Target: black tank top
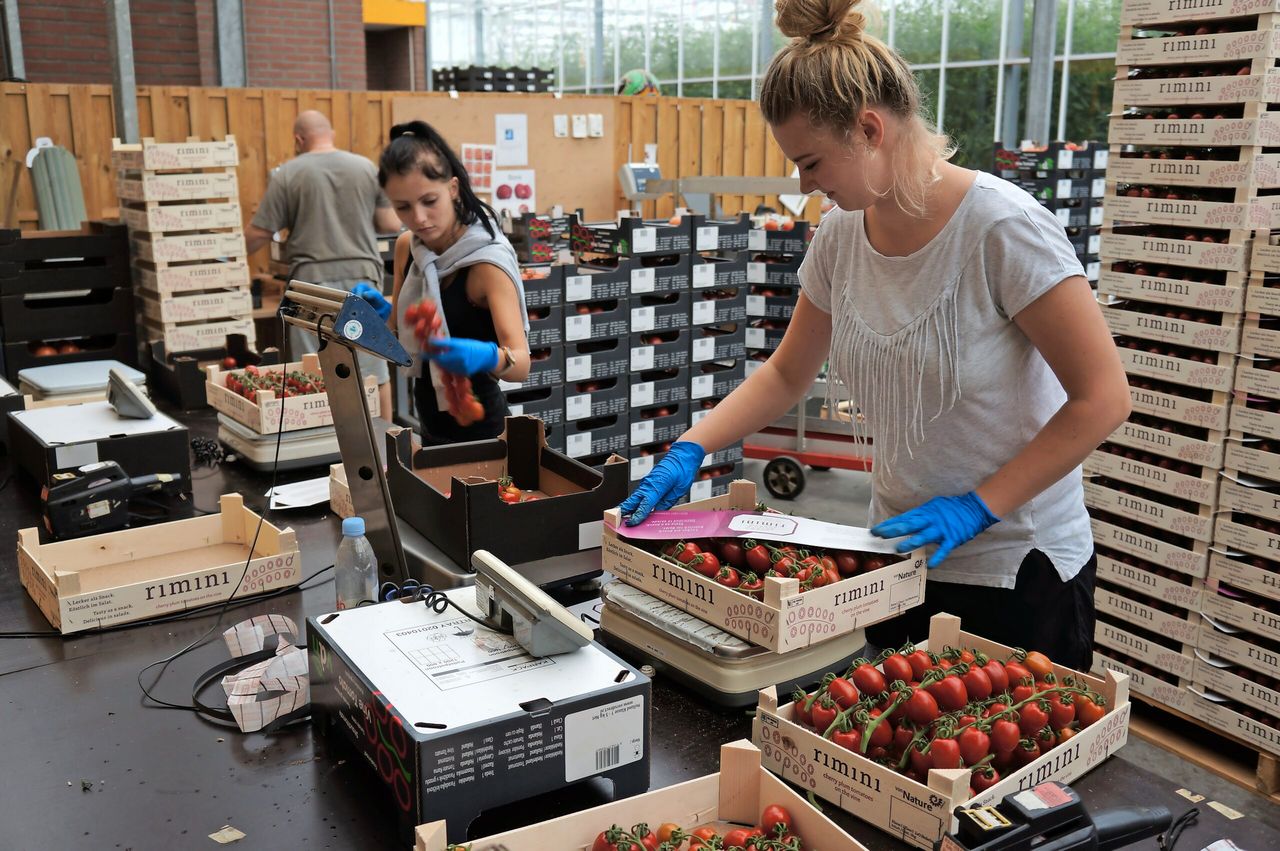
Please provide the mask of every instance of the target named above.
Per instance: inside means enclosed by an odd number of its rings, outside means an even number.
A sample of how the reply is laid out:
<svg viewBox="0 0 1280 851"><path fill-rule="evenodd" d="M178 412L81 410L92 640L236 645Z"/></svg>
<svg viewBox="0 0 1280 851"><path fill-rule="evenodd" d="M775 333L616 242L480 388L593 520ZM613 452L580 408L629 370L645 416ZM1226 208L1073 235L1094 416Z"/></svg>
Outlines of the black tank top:
<svg viewBox="0 0 1280 851"><path fill-rule="evenodd" d="M473 392L485 409L485 419L464 428L446 411L440 411L437 407L429 370L423 368L421 379L415 383L415 399L422 428L424 445L435 445L489 439L501 434L508 411L506 400L496 380L488 372L470 376ZM471 303L467 296L466 287L470 266L459 269L452 281L441 289L441 305L451 336L481 340L497 343L498 339L491 313Z"/></svg>

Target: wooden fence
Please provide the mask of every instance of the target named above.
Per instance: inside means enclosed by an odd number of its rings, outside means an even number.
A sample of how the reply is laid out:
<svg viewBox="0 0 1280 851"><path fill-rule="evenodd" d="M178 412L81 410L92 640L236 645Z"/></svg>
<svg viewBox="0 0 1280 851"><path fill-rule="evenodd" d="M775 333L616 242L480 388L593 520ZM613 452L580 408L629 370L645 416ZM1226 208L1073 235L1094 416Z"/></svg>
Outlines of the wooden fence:
<svg viewBox="0 0 1280 851"><path fill-rule="evenodd" d="M337 145L376 160L390 127L393 100L411 93L272 89L238 89L150 86L137 89L140 134L162 141L181 141L188 137L215 138L234 133L242 151L239 172L241 199L247 221L258 206L271 169L294 155L291 126L298 111L316 108L330 117L337 133ZM0 223L33 229L38 225L35 200L24 159L37 137L46 136L71 151L79 164L87 211L92 218L115 218L118 204L110 155L114 123L111 86L91 85L0 83ZM644 158L647 145L657 145L657 160L665 176L732 175L785 176L791 168L772 138L754 101L662 98L617 98L614 104L614 173L583 175L583 179L617 184L617 166ZM777 206L776 197L725 195L721 205L727 210L752 210L762 201ZM646 215L670 216L673 202L647 202ZM588 210L590 217L607 218L613 210ZM574 96L566 94L564 112L572 112ZM628 206L618 190L616 208ZM265 251L253 259L265 268ZM816 216L816 201L806 211ZM554 95L532 95L528 98L550 98Z"/></svg>

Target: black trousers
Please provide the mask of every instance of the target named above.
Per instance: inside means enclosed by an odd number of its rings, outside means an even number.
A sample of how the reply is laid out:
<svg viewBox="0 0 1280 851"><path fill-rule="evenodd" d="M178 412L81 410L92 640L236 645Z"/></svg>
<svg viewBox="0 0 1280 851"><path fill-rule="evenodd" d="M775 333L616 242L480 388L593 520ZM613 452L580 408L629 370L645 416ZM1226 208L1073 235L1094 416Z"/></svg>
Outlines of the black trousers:
<svg viewBox="0 0 1280 851"><path fill-rule="evenodd" d="M927 582L924 604L909 610L898 617L867 627L867 641L877 648L898 648L908 641L923 642L928 638L930 616L941 611L961 617L961 629L1009 646L1043 652L1056 663L1086 672L1091 666L1095 619L1094 590L1096 571L1096 554L1092 554L1079 573L1069 581L1063 582L1048 557L1038 550L1032 550L1022 561L1013 590L946 582Z"/></svg>

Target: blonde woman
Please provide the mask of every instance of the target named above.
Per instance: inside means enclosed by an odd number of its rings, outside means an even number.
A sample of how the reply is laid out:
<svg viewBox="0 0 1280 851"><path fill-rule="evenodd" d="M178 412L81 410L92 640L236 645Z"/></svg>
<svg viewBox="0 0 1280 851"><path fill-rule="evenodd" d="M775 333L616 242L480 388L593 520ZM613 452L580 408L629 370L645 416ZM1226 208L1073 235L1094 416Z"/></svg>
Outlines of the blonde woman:
<svg viewBox="0 0 1280 851"><path fill-rule="evenodd" d="M866 31L858 0L779 0L777 27L792 39L771 61L760 91L761 110L783 152L799 167L804 192L822 191L838 206L824 219L800 270L802 293L785 337L776 353L707 417L690 429L621 507L632 525L684 495L704 456L771 423L796 403L827 360L833 382L864 414L875 449L870 523L878 536L902 537L898 550L932 546L926 604L867 631L870 642L882 647L925 638L929 614L950 610L992 639L1049 653L1059 663L1088 669L1091 656L1095 559L1078 466L1129 414L1128 388L1120 360L1082 269L1059 223L1028 194L1007 182L950 164L951 144L928 127L914 75L901 57Z"/></svg>

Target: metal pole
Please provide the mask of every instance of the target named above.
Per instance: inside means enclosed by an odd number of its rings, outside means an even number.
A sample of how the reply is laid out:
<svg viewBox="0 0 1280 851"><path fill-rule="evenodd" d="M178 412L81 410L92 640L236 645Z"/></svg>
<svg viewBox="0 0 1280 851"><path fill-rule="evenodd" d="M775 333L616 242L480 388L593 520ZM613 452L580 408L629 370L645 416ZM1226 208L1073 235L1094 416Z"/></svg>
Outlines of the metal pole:
<svg viewBox="0 0 1280 851"><path fill-rule="evenodd" d="M938 85L937 112L935 120L937 130L941 133L944 123L946 100L946 74L949 51L949 35L951 0L943 0L943 8Z"/></svg>
<svg viewBox="0 0 1280 851"><path fill-rule="evenodd" d="M1063 57L1062 77L1060 86L1057 140L1067 140L1066 129L1068 99L1069 69L1072 49L1075 0L1067 0L1067 15Z"/></svg>
<svg viewBox="0 0 1280 851"><path fill-rule="evenodd" d="M406 28L408 53L409 79L409 91L416 91L416 76L415 59L414 40L411 28Z"/></svg>
<svg viewBox="0 0 1280 851"><path fill-rule="evenodd" d="M112 59L113 102L115 114L116 136L126 143L136 143L140 141L133 51L131 31L129 0L106 0L109 53Z"/></svg>
<svg viewBox="0 0 1280 851"><path fill-rule="evenodd" d="M756 46L759 64L761 72L768 67L773 55L773 22L774 0L762 0L759 15L759 36Z"/></svg>
<svg viewBox="0 0 1280 851"><path fill-rule="evenodd" d="M484 6L483 2L478 2L475 7L474 16L475 49L474 56L476 65L484 65L486 60Z"/></svg>
<svg viewBox="0 0 1280 851"><path fill-rule="evenodd" d="M651 65L651 16L652 4L651 0L645 0L644 13L644 26L643 30L644 46L644 71L649 74Z"/></svg>
<svg viewBox="0 0 1280 851"><path fill-rule="evenodd" d="M1026 134L1029 138L1040 143L1048 143L1051 139L1051 106L1053 98L1052 88L1056 40L1057 0L1034 0L1031 63L1029 78Z"/></svg>
<svg viewBox="0 0 1280 851"><path fill-rule="evenodd" d="M888 25L887 42L890 48L895 48L896 32L896 14L897 0L890 0Z"/></svg>
<svg viewBox="0 0 1280 851"><path fill-rule="evenodd" d="M1006 53L1008 26L1009 0L1002 0L999 48L997 61L996 96L995 107L995 123L993 141L998 142L1002 139L1001 130L1003 115L1004 63Z"/></svg>
<svg viewBox="0 0 1280 851"><path fill-rule="evenodd" d="M1022 64L1017 63L1005 65L1006 87L1001 123L1004 145L1009 148L1017 148L1023 138L1021 130L1022 104ZM1025 0L1010 0L1008 20L1008 42L1006 56L1021 56L1023 49L1025 25Z"/></svg>
<svg viewBox="0 0 1280 851"><path fill-rule="evenodd" d="M328 54L330 74L330 89L338 89L338 74L335 19L334 14L333 0L328 0L327 5L328 35Z"/></svg>
<svg viewBox="0 0 1280 851"><path fill-rule="evenodd" d="M720 15L721 5L721 0L715 0L715 24L713 30L713 58L712 81L712 99L720 97L718 91L720 72L720 32L722 20Z"/></svg>
<svg viewBox="0 0 1280 851"><path fill-rule="evenodd" d="M558 91L562 94L564 90L565 62L564 45L564 13L563 0L558 5L559 24L557 30L558 59L557 82Z"/></svg>
<svg viewBox="0 0 1280 851"><path fill-rule="evenodd" d="M431 43L431 10L429 4L424 3L424 15L423 34L424 56L423 60L425 89L430 92L434 90Z"/></svg>
<svg viewBox="0 0 1280 851"><path fill-rule="evenodd" d="M751 100L756 100L760 34L760 22L758 16L752 16L752 35L751 74L749 95Z"/></svg>
<svg viewBox="0 0 1280 851"><path fill-rule="evenodd" d="M614 0L614 19L613 56L613 83L610 90L616 87L621 78L620 59L620 0Z"/></svg>
<svg viewBox="0 0 1280 851"><path fill-rule="evenodd" d="M25 80L26 75L18 7L17 0L4 0L3 5L4 16L0 23L0 27L3 31L7 75L10 79Z"/></svg>
<svg viewBox="0 0 1280 851"><path fill-rule="evenodd" d="M604 71L605 67L604 48L604 0L593 0L594 18L594 40L593 51L595 58L593 69L596 75L594 82L597 88L605 92L609 91L604 82Z"/></svg>
<svg viewBox="0 0 1280 851"><path fill-rule="evenodd" d="M679 7L677 28L677 89L676 94L679 98L683 96L684 76L684 31L685 27L684 10L684 3L681 3Z"/></svg>
<svg viewBox="0 0 1280 851"><path fill-rule="evenodd" d="M219 83L224 87L245 87L247 74L243 21L243 5L241 0L217 0L215 8L217 39Z"/></svg>

